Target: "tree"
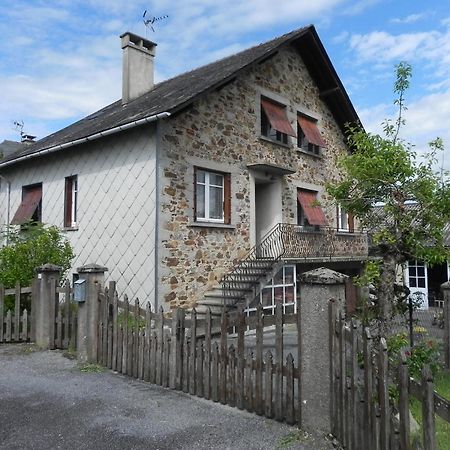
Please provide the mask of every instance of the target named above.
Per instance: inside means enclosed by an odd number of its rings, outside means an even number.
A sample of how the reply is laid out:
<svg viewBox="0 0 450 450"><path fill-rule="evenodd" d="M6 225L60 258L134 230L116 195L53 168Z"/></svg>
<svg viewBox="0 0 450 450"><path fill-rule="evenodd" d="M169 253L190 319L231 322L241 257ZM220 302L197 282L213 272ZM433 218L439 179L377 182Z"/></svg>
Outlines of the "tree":
<svg viewBox="0 0 450 450"><path fill-rule="evenodd" d="M446 261L450 256L450 252L444 242L444 227L450 220L450 186L448 173L435 170L438 153L444 150L442 140L438 138L429 144L429 149L423 158L419 158L411 144L399 138L401 129L404 124L405 96L411 75L411 67L406 63L400 63L396 69L396 79L394 90L397 97L394 103L398 109L396 121L386 120L383 127L385 136L368 133L360 127L349 127L349 144L353 151L339 162L345 176L343 181L328 186L328 192L350 213L358 217L363 227L371 233L376 254L381 258L378 275L378 315L381 333L386 334L392 314L393 301L397 298L396 277L398 266L412 259L418 259L430 265Z"/></svg>
<svg viewBox="0 0 450 450"><path fill-rule="evenodd" d="M44 264L49 263L57 265L62 268L63 276L70 269L74 254L72 248L67 240L56 226L47 227L38 223L30 223L17 230L10 230L8 245L0 248L0 284L2 284L7 288L14 287L17 282L24 286L29 286L35 275L35 269Z"/></svg>

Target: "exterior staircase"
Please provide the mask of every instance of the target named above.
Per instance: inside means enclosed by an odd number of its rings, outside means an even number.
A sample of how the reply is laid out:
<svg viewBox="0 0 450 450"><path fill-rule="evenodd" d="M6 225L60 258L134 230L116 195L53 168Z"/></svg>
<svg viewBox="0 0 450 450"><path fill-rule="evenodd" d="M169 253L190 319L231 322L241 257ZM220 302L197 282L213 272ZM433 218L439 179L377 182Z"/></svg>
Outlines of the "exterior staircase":
<svg viewBox="0 0 450 450"><path fill-rule="evenodd" d="M251 249L249 253L232 268L221 280L219 284L205 294L203 299L199 301L196 308L197 314L204 315L209 307L212 315L221 315L224 308L228 311L236 309L239 304L250 306L255 300L264 286L272 279L282 266L281 258L285 252L282 224L276 224L263 239L261 243Z"/></svg>

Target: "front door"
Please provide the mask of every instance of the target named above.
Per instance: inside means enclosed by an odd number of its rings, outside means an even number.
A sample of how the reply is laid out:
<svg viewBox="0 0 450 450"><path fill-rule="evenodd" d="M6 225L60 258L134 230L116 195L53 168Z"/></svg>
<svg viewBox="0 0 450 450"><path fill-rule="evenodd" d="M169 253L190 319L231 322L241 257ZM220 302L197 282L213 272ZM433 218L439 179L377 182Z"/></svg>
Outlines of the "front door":
<svg viewBox="0 0 450 450"><path fill-rule="evenodd" d="M410 294L415 301L418 305L420 309L428 309L428 303L427 268L426 264L416 260L412 260L407 263L407 268L405 276L406 280L406 284L410 290Z"/></svg>

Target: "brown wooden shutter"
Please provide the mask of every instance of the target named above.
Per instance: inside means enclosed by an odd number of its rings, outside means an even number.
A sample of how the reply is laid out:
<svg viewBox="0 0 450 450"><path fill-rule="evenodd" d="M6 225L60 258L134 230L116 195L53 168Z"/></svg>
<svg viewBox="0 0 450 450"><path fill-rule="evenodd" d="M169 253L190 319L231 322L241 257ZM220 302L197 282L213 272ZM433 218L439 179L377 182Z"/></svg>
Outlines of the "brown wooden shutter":
<svg viewBox="0 0 450 450"><path fill-rule="evenodd" d="M39 207L42 197L42 185L35 185L37 186L25 187L24 186L22 195L23 199L11 222L12 225L20 225L27 222L31 220L34 214Z"/></svg>
<svg viewBox="0 0 450 450"><path fill-rule="evenodd" d="M231 223L231 174L225 174L224 177L224 223L229 224Z"/></svg>
<svg viewBox="0 0 450 450"><path fill-rule="evenodd" d="M71 227L72 225L72 197L73 181L71 177L67 177L65 180L65 197L64 220L64 227Z"/></svg>
<svg viewBox="0 0 450 450"><path fill-rule="evenodd" d="M197 219L197 175L197 169L198 168L194 167L194 177L193 184L194 182L193 197L193 213L194 221L198 220Z"/></svg>
<svg viewBox="0 0 450 450"><path fill-rule="evenodd" d="M354 216L352 214L348 213L348 222L349 232L354 232Z"/></svg>

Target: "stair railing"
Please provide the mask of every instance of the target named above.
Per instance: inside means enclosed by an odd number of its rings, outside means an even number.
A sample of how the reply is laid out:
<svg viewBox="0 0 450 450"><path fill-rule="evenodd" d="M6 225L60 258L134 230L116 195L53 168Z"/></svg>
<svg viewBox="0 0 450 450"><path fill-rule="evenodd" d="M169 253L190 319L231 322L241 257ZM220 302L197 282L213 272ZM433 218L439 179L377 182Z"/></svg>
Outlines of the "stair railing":
<svg viewBox="0 0 450 450"><path fill-rule="evenodd" d="M251 280L251 276L258 267L258 262L264 263L269 262L271 267L276 262L281 259L285 252L285 242L284 238L287 224L278 223L263 238L260 243L251 248L247 255L242 259L222 278L221 282L224 299L229 298L233 298L234 292L238 291L242 287L242 283L248 276L247 280Z"/></svg>

